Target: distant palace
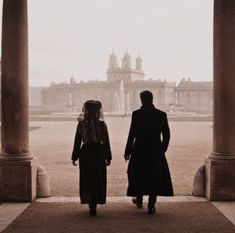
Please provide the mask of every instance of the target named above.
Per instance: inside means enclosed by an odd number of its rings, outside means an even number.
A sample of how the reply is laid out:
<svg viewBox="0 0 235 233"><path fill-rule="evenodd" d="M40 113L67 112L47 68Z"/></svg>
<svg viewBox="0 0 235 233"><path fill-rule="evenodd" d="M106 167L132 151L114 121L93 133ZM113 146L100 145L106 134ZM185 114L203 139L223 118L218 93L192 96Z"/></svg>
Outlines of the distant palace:
<svg viewBox="0 0 235 233"><path fill-rule="evenodd" d="M131 57L127 51L122 58L121 67L118 64L117 57L113 52L110 56L108 64L107 75L107 81L100 81L76 82L72 77L68 83L51 84L48 88L42 90L41 97L42 108L45 110L55 111L81 111L84 102L89 99L96 99L102 102L104 112L108 112L120 114L128 113L140 107L140 102L139 93L144 90L150 90L154 96L154 103L157 108L170 112L179 111L202 113L208 113L212 112L213 91L213 82L194 82L189 79L183 79L176 87L176 83L163 80L144 80L144 74L141 56L136 57L134 69L131 64Z"/></svg>

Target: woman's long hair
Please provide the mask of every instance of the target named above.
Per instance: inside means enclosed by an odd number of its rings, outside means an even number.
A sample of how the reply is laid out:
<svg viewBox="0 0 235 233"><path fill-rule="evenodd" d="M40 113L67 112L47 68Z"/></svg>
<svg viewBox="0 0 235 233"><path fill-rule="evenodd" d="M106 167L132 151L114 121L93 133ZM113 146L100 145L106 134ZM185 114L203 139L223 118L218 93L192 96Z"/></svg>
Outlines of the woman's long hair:
<svg viewBox="0 0 235 233"><path fill-rule="evenodd" d="M94 100L89 100L85 102L83 108L83 115L82 120L83 122L82 127L83 125L82 130L83 140L86 142L100 142L101 140L101 134L99 124L100 119L102 115L102 110L101 112L102 105L100 101Z"/></svg>

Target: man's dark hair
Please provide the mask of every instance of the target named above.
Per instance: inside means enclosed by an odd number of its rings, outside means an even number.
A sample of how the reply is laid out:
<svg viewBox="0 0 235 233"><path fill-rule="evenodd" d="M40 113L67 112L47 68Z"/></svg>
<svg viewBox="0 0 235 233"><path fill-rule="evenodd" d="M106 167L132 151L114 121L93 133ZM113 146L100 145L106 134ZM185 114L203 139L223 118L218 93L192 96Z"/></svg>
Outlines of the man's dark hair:
<svg viewBox="0 0 235 233"><path fill-rule="evenodd" d="M151 92L147 90L146 90L142 92L141 91L140 96L142 104L142 105L146 105L154 103L153 102L153 96L152 92Z"/></svg>

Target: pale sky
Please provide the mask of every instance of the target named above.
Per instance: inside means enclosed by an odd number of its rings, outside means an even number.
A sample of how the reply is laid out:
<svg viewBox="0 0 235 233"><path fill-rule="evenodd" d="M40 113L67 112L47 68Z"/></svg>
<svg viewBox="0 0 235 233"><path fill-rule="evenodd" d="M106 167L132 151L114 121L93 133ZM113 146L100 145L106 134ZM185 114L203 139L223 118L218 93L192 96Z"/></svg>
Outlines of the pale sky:
<svg viewBox="0 0 235 233"><path fill-rule="evenodd" d="M109 56L114 48L120 65L123 56L127 48L132 58L132 64L134 65L136 57L139 53L143 60L143 68L147 79L165 79L169 81L179 82L183 78L190 78L195 81L212 80L213 0L28 0L29 26L29 63L30 69L29 82L31 86L47 86L52 82L70 81L72 74L75 80L106 80L106 73Z"/></svg>

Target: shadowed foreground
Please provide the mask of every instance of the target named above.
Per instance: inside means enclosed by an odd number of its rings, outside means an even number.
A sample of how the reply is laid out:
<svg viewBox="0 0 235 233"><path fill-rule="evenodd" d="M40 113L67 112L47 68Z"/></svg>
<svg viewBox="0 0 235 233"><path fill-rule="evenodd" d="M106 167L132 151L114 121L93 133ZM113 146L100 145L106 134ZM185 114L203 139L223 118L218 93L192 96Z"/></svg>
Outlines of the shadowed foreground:
<svg viewBox="0 0 235 233"><path fill-rule="evenodd" d="M104 206L98 206L98 216L94 218L89 217L86 205L80 205L76 203L37 203L31 204L29 208L24 211L3 233L37 233L41 232L46 233L71 233L75 232L86 233L114 233L119 232L132 233L136 232L169 233L222 233L231 233L235 232L235 226L220 213L213 205L208 202L199 202L195 203L191 202L185 203L180 203L158 203L157 213L151 216L146 214L146 207L143 209L138 209L130 203L109 203Z"/></svg>

